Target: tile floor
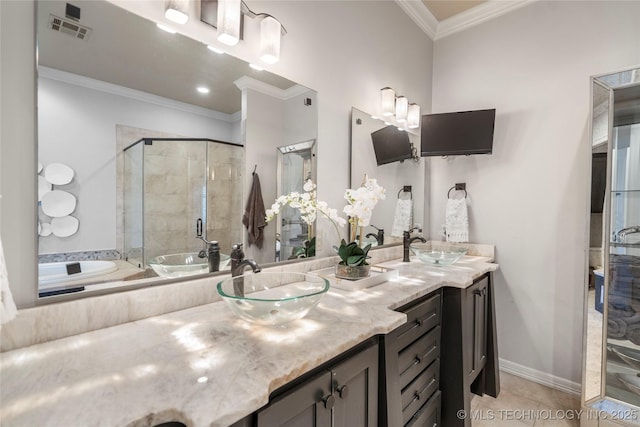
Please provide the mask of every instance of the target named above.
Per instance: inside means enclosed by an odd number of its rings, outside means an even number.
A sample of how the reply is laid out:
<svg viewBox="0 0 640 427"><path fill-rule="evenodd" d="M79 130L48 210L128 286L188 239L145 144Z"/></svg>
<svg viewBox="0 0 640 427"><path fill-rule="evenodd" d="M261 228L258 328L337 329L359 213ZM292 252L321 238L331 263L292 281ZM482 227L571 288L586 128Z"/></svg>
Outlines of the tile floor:
<svg viewBox="0 0 640 427"><path fill-rule="evenodd" d="M501 391L499 397L495 399L489 396L473 396L471 407L472 427L505 426L530 426L541 427L545 426L562 427L579 427L578 412L580 408L580 396L566 393L535 383L501 371Z"/></svg>

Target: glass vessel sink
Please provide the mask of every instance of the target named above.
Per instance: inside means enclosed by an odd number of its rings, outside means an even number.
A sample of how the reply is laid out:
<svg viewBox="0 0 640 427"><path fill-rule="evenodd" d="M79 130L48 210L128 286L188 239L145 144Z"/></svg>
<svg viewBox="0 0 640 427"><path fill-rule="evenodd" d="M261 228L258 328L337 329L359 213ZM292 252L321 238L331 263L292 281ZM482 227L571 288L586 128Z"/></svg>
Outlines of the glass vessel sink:
<svg viewBox="0 0 640 427"><path fill-rule="evenodd" d="M311 274L290 272L261 272L256 274L249 273L224 280L218 283L217 290L229 308L238 316L253 323L264 325L277 325L287 323L304 317L320 300L330 287L329 280Z"/></svg>
<svg viewBox="0 0 640 427"><path fill-rule="evenodd" d="M166 278L175 278L208 273L208 262L207 258L199 258L197 252L192 253L186 253L163 255L152 258L148 263L159 276ZM230 259L229 255L220 254L220 265L219 269L222 270L228 265Z"/></svg>
<svg viewBox="0 0 640 427"><path fill-rule="evenodd" d="M440 243L434 244L430 242L425 243L415 242L410 245L410 249L415 256L423 263L436 266L447 266L456 262L465 255L468 249L467 247L452 244Z"/></svg>

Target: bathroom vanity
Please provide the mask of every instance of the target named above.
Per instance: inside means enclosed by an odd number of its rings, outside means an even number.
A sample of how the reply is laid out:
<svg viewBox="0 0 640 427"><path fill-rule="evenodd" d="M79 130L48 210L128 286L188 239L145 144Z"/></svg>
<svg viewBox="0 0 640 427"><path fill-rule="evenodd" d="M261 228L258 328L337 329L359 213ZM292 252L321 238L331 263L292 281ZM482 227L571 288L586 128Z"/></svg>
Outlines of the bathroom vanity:
<svg viewBox="0 0 640 427"><path fill-rule="evenodd" d="M469 398L451 397L477 391L492 394L492 383L497 377L497 356L492 328L485 329L493 320L491 302L491 273L499 267L489 257L467 256L451 267L431 267L417 262L403 263L397 259L381 264L399 271L398 277L368 289L348 291L333 288L305 318L280 327L262 327L236 318L221 301L2 353L1 425L69 425L154 426L171 421L193 426L301 425L346 426L397 426L470 425L468 420L447 421L449 399L461 399L459 409L468 409ZM476 362L474 374L460 370L459 380L443 370L459 356L461 370ZM456 310L446 308L457 302L455 294L473 296ZM487 289L484 298L473 291ZM450 344L448 336L458 336L456 343Z"/></svg>

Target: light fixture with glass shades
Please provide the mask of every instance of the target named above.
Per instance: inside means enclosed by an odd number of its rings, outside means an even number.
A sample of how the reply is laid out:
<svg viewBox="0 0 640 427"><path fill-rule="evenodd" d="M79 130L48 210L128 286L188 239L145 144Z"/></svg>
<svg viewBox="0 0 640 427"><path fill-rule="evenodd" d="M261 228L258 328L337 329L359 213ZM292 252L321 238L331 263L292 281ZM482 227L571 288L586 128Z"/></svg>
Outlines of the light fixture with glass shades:
<svg viewBox="0 0 640 427"><path fill-rule="evenodd" d="M396 99L395 108L395 112L396 120L400 123L406 123L407 119L408 109L408 99L404 96L398 96Z"/></svg>
<svg viewBox="0 0 640 427"><path fill-rule="evenodd" d="M395 112L395 92L391 87L386 87L381 89L381 115L384 117L393 116Z"/></svg>
<svg viewBox="0 0 640 427"><path fill-rule="evenodd" d="M188 8L188 4L189 0L165 0L165 18L173 22L180 24L185 24L189 19Z"/></svg>
<svg viewBox="0 0 640 427"><path fill-rule="evenodd" d="M412 103L408 105L407 123L407 127L411 129L419 128L420 124L420 107L417 103Z"/></svg>
<svg viewBox="0 0 640 427"><path fill-rule="evenodd" d="M385 122L390 124L393 122L398 128L402 130L419 128L421 119L420 112L420 106L415 103L410 103L406 96L396 96L395 90L389 87L385 87L380 90L380 115L384 118Z"/></svg>
<svg viewBox="0 0 640 427"><path fill-rule="evenodd" d="M269 15L264 15L260 24L260 59L267 64L273 64L279 61L280 53L281 30L282 26L278 20Z"/></svg>
<svg viewBox="0 0 640 427"><path fill-rule="evenodd" d="M259 18L260 33L259 48L259 59L266 64L274 64L280 60L281 39L286 33L285 27L274 17L266 13L255 13L241 0L200 0L200 20L205 23L217 29L217 41L229 46L235 46L243 38L246 22L243 17Z"/></svg>
<svg viewBox="0 0 640 427"><path fill-rule="evenodd" d="M240 41L241 16L242 16L241 9L242 0L219 0L218 3L217 26L217 39L222 43L229 46L234 46Z"/></svg>

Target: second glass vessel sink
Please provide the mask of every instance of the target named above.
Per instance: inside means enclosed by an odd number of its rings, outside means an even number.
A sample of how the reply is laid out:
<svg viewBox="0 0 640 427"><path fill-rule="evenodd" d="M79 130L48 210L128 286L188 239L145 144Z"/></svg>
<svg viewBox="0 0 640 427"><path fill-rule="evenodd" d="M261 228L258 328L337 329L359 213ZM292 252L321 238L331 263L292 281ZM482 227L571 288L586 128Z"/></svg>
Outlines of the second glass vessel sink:
<svg viewBox="0 0 640 427"><path fill-rule="evenodd" d="M447 266L456 262L467 253L468 248L460 245L439 243L435 244L431 242L423 243L415 242L410 245L410 249L415 256L423 263L436 266Z"/></svg>
<svg viewBox="0 0 640 427"><path fill-rule="evenodd" d="M329 280L311 274L290 272L261 272L259 273L249 273L235 277L229 278L218 283L217 290L229 308L238 316L253 323L264 325L278 325L302 318L317 304L330 287Z"/></svg>

